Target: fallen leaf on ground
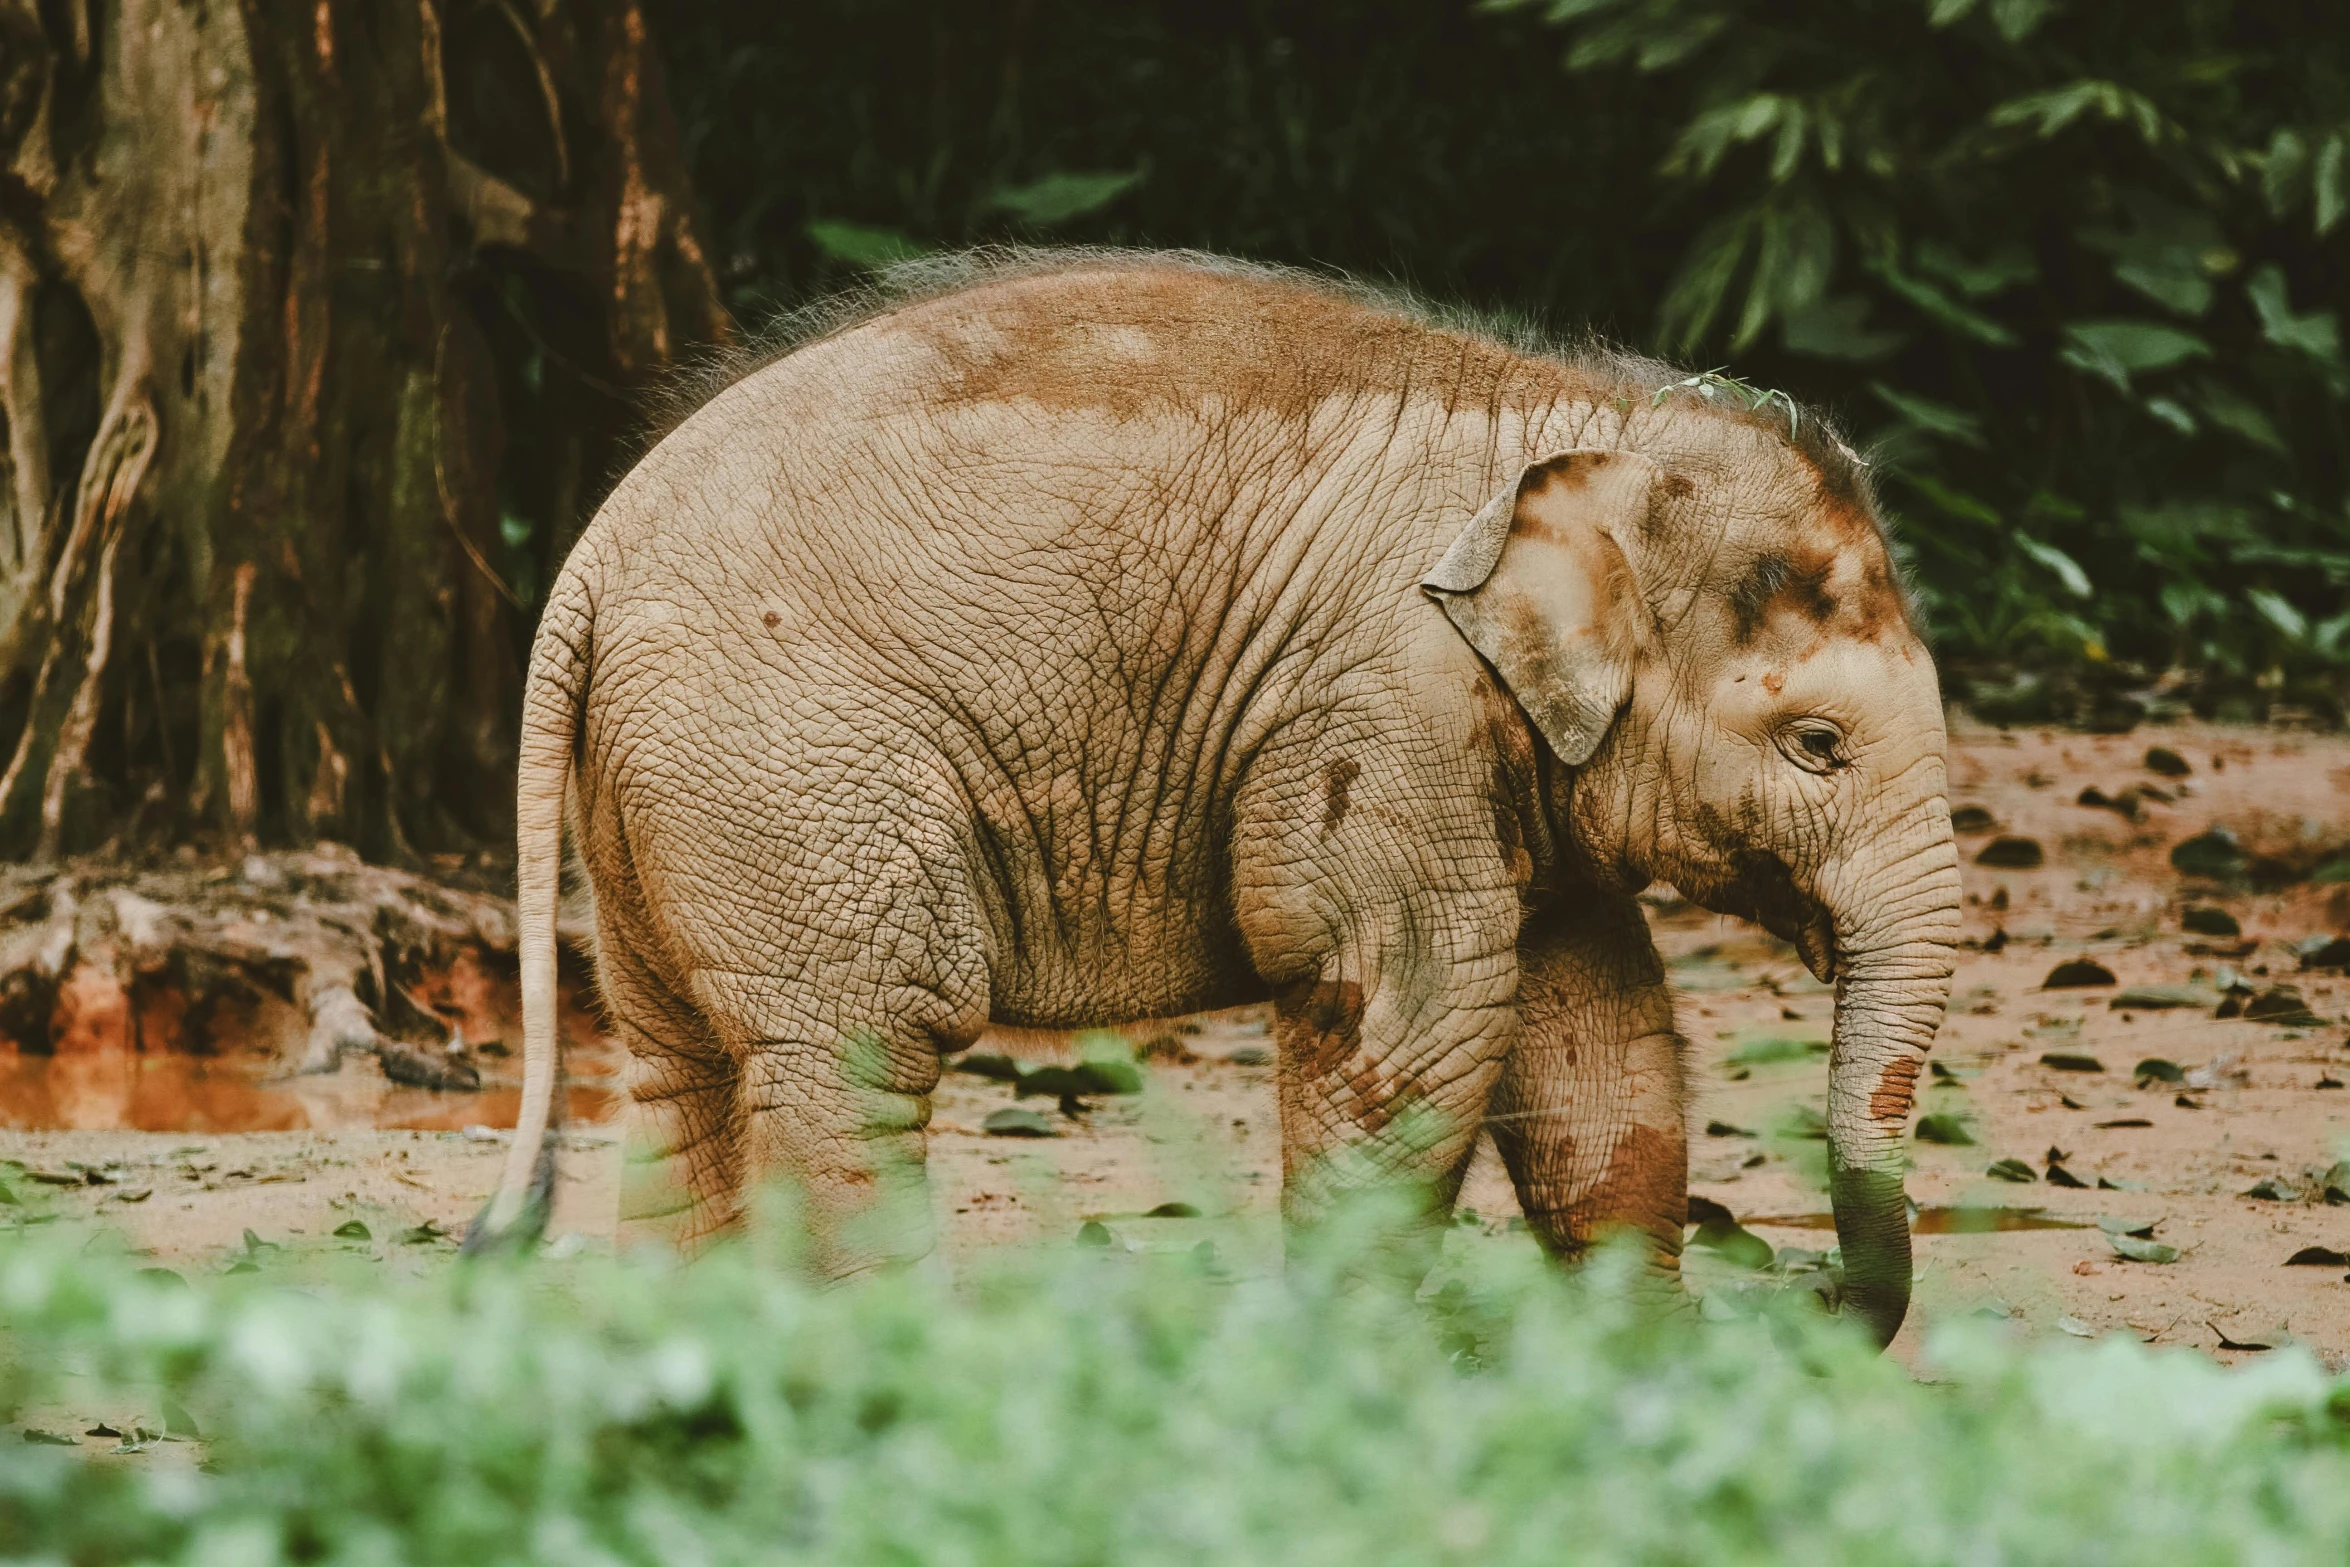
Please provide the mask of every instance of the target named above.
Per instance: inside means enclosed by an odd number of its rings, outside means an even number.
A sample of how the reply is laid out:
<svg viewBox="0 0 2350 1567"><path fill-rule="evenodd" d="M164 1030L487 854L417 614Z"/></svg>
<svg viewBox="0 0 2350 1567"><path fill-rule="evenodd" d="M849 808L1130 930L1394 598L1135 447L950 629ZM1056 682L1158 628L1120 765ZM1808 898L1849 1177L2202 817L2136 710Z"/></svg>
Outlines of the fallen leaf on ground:
<svg viewBox="0 0 2350 1567"><path fill-rule="evenodd" d="M1143 1218L1174 1219L1198 1218L1201 1211L1191 1203L1180 1201L1170 1201L1159 1204L1143 1214Z"/></svg>
<svg viewBox="0 0 2350 1567"><path fill-rule="evenodd" d="M2067 1052L2047 1052L2040 1057L2040 1065L2056 1070L2074 1072L2102 1072L2106 1069L2098 1058L2086 1054Z"/></svg>
<svg viewBox="0 0 2350 1567"><path fill-rule="evenodd" d="M2096 1129L2127 1129L2150 1128L2153 1124L2149 1119L2137 1117L2127 1117L2092 1123Z"/></svg>
<svg viewBox="0 0 2350 1567"><path fill-rule="evenodd" d="M2198 906L2185 909L2181 916L2182 929L2191 933L2233 939L2241 936L2241 926L2236 917L2224 909L2208 906Z"/></svg>
<svg viewBox="0 0 2350 1567"><path fill-rule="evenodd" d="M2018 1159L2006 1158L1995 1162L1987 1168L1985 1174L1992 1178L2017 1183L2034 1183L2038 1178L2030 1165Z"/></svg>
<svg viewBox="0 0 2350 1567"><path fill-rule="evenodd" d="M2175 1063L2163 1058L2147 1058L2140 1061L2133 1070L2133 1076L2141 1087L2152 1080L2180 1084L2185 1078L2185 1071Z"/></svg>
<svg viewBox="0 0 2350 1567"><path fill-rule="evenodd" d="M2117 981L2112 971L2094 960L2084 958L2064 961L2055 966L2043 981L2043 989L2087 988L2113 985Z"/></svg>
<svg viewBox="0 0 2350 1567"><path fill-rule="evenodd" d="M2161 776L2176 778L2188 776L2193 770L2190 764L2176 751L2162 746L2153 746L2146 752L2143 764L2147 770L2154 772Z"/></svg>
<svg viewBox="0 0 2350 1567"><path fill-rule="evenodd" d="M2174 847L2170 856L2171 865L2182 874L2212 880L2227 880L2240 874L2246 867L2246 857L2235 836L2223 828L2214 827L2206 832L2184 840Z"/></svg>
<svg viewBox="0 0 2350 1567"><path fill-rule="evenodd" d="M1997 869L2034 869L2045 865L2045 853L2037 840L2016 836L2001 836L1993 839L1976 857L1976 864Z"/></svg>
<svg viewBox="0 0 2350 1567"><path fill-rule="evenodd" d="M2115 1251L2129 1260L2157 1264L2165 1264L2176 1261L2180 1254L2178 1249L2167 1244L2130 1234L2115 1234L2109 1232L2106 1238Z"/></svg>
<svg viewBox="0 0 2350 1567"><path fill-rule="evenodd" d="M2095 1330L2085 1322L2069 1315L2059 1315L2054 1324L2060 1331L2072 1336L2086 1338L2095 1337Z"/></svg>
<svg viewBox="0 0 2350 1567"><path fill-rule="evenodd" d="M1915 1135L1919 1141L1948 1145L1973 1146L1975 1139L1960 1117L1945 1112L1922 1116L1915 1130Z"/></svg>
<svg viewBox="0 0 2350 1567"><path fill-rule="evenodd" d="M23 1431L23 1442L35 1445L80 1446L79 1440L68 1435L27 1426Z"/></svg>
<svg viewBox="0 0 2350 1567"><path fill-rule="evenodd" d="M2124 788L2113 796L2107 796L2101 789L2091 786L2083 789L2075 802L2084 807L2109 809L2134 822L2139 818L2141 807L2141 792L2133 787Z"/></svg>
<svg viewBox="0 0 2350 1567"><path fill-rule="evenodd" d="M1109 1247L1113 1242L1113 1236L1109 1229L1097 1220L1087 1220L1080 1227L1076 1235L1076 1244L1088 1247Z"/></svg>
<svg viewBox="0 0 2350 1567"><path fill-rule="evenodd" d="M2300 1202L2305 1194L2298 1188L2278 1177L2269 1177L2263 1179L2241 1194L2245 1198L2271 1201Z"/></svg>
<svg viewBox="0 0 2350 1567"><path fill-rule="evenodd" d="M2151 985L2125 988L2109 1000L2109 1008L2115 1010L2152 1010L2200 1008L2212 1002L2211 996L2191 986L2179 985Z"/></svg>
<svg viewBox="0 0 2350 1567"><path fill-rule="evenodd" d="M357 1219L351 1219L336 1227L331 1233L334 1237L367 1241L372 1239L371 1231L364 1223Z"/></svg>
<svg viewBox="0 0 2350 1567"><path fill-rule="evenodd" d="M2308 1246L2298 1251L2285 1260L2284 1266L2322 1266L2333 1267L2350 1266L2350 1253L2320 1246Z"/></svg>
<svg viewBox="0 0 2350 1567"><path fill-rule="evenodd" d="M1044 1138L1058 1135L1053 1123L1039 1112L1022 1107L1009 1107L992 1112L982 1123L982 1131L989 1136Z"/></svg>
<svg viewBox="0 0 2350 1567"><path fill-rule="evenodd" d="M1686 1215L1694 1231L1687 1244L1711 1251L1728 1263L1742 1268L1759 1269L1771 1266L1776 1253L1770 1243L1741 1226L1727 1207L1701 1196L1691 1195Z"/></svg>
<svg viewBox="0 0 2350 1567"><path fill-rule="evenodd" d="M2120 1235L2150 1238L2158 1221L2132 1219L2101 1214L2096 1221L2097 1228L2109 1235Z"/></svg>
<svg viewBox="0 0 2350 1567"><path fill-rule="evenodd" d="M2299 990L2290 985L2276 985L2260 992L2244 1003L2242 1014L2243 1020L2282 1026L2320 1026L2324 1021L2311 1011Z"/></svg>
<svg viewBox="0 0 2350 1567"><path fill-rule="evenodd" d="M2090 1184L2072 1173L2060 1163L2049 1163L2046 1168L2046 1179L2051 1186L2074 1189L2091 1189Z"/></svg>
<svg viewBox="0 0 2350 1567"><path fill-rule="evenodd" d="M1994 831L1997 825L1995 818L1989 810L1979 805L1959 805L1951 811L1951 822L1954 832L1961 834L1980 834Z"/></svg>
<svg viewBox="0 0 2350 1567"><path fill-rule="evenodd" d="M2319 934L2305 939L2297 948L2302 968L2336 968L2350 966L2350 936Z"/></svg>
<svg viewBox="0 0 2350 1567"><path fill-rule="evenodd" d="M1708 1121L1704 1129L1706 1135L1714 1137L1753 1137L1757 1135L1754 1131L1717 1119Z"/></svg>

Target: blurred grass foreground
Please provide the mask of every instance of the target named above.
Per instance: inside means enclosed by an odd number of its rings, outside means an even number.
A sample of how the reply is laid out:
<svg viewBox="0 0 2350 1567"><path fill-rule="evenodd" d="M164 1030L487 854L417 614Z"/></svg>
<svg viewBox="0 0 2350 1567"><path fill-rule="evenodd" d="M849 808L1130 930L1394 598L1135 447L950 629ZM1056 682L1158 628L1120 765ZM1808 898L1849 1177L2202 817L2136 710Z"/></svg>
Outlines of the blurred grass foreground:
<svg viewBox="0 0 2350 1567"><path fill-rule="evenodd" d="M188 1283L49 1228L0 1243L0 1345L14 1430L0 1453L0 1558L10 1562L1080 1563L2341 1561L2350 1546L2350 1387L2292 1348L2238 1370L2122 1339L2031 1346L1979 1318L1940 1323L1918 1372L1881 1358L1797 1297L1659 1318L1616 1257L1564 1278L1518 1234L1456 1229L1436 1273L1417 1291L1392 1286L1376 1222L1336 1222L1278 1277L1235 1272L1206 1249L1151 1251L1088 1228L1092 1246L1010 1252L818 1290L799 1281L772 1227L689 1266L590 1255L394 1280L284 1262Z"/></svg>

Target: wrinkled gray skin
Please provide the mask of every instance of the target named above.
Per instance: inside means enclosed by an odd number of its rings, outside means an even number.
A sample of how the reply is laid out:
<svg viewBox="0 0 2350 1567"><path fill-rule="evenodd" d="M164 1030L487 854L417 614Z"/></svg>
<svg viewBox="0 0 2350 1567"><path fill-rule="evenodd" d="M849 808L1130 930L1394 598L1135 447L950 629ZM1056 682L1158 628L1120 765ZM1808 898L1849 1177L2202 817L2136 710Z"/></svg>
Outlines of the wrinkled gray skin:
<svg viewBox="0 0 2350 1567"><path fill-rule="evenodd" d="M565 786L597 900L602 990L632 1053L640 1143L623 1221L689 1247L734 1220L747 1186L781 1172L803 1185L820 1269L841 1275L928 1244L927 1234L859 1221L892 1186L918 1182L940 1061L988 1024L1099 1025L1274 998L1287 1210L1309 1217L1354 1182L1415 1177L1450 1202L1479 1127L1491 1127L1536 1233L1567 1255L1613 1224L1646 1232L1670 1268L1686 1212L1684 1045L1634 894L1655 879L1782 933L1837 990L1828 1120L1848 1308L1889 1339L1909 1296L1900 1138L1948 990L1959 905L1936 674L1905 610L1857 464L1827 436L1790 438L1788 410L1725 411L1637 361L1532 357L1292 277L1181 258L1114 256L974 267L958 287L896 302L737 381L684 422L616 489L563 569L538 636L526 708L520 802L529 1091L495 1226L520 1206L554 1080L552 922Z"/></svg>

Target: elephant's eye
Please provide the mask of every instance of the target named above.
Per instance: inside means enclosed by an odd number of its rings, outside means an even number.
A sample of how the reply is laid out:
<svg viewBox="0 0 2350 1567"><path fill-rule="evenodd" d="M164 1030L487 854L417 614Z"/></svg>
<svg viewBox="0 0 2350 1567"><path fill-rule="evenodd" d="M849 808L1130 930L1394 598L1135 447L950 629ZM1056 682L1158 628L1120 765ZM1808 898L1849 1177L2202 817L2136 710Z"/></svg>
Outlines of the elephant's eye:
<svg viewBox="0 0 2350 1567"><path fill-rule="evenodd" d="M1834 726L1823 722L1811 721L1788 726L1780 735L1781 748L1791 760L1810 771L1827 771L1849 765L1841 750L1844 736Z"/></svg>

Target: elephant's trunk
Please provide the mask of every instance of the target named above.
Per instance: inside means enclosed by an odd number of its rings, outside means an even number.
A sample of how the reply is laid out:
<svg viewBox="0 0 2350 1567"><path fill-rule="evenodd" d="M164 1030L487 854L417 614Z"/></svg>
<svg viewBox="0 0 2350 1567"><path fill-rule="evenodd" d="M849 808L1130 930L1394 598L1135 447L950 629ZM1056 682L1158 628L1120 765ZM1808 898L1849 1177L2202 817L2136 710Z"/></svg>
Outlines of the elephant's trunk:
<svg viewBox="0 0 2350 1567"><path fill-rule="evenodd" d="M1827 1114L1832 1200L1843 1263L1845 1305L1868 1325L1881 1344L1892 1340L1906 1314L1911 1284L1910 1234L1903 1186L1904 1134L1925 1059L1943 1017L1950 987L1960 918L1959 872L1945 804L1936 799L1927 831L1915 833L1912 851L1858 875L1834 902L1839 980L1830 1060Z"/></svg>

